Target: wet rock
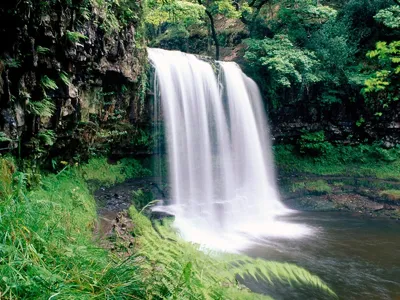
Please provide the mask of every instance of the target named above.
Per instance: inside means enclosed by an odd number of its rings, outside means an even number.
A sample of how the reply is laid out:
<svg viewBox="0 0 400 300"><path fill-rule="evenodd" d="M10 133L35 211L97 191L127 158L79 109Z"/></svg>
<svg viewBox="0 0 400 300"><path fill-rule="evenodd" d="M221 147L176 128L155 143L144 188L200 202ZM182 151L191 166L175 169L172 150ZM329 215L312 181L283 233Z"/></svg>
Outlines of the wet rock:
<svg viewBox="0 0 400 300"><path fill-rule="evenodd" d="M382 144L382 147L385 149L390 149L396 146L395 145L395 144L388 141L384 141Z"/></svg>
<svg viewBox="0 0 400 300"><path fill-rule="evenodd" d="M146 62L146 50L136 48L135 33L135 22L123 26L111 34L105 32L101 25L104 12L95 7L89 7L91 16L90 21L78 17L75 10L54 2L49 3L44 16L39 3L33 2L30 10L23 10L21 5L14 8L18 14L18 20L5 9L0 10L0 19L9 21L8 30L0 32L0 39L7 42L0 49L2 60L0 64L0 130L16 140L22 135L29 138L45 128L54 130L58 134L62 134L62 138L57 138L54 153L72 157L80 148L87 149L87 143L97 146L96 142L110 144L111 140L103 141L95 135L85 138L79 125L89 121L90 116L103 121L103 110L107 110L107 124L100 122L98 130L106 126L108 129L117 123L109 120L116 120L120 123L129 122L131 113L135 115L135 120L145 119L147 110L134 110L137 97L127 97L127 95L134 95L139 87L137 82ZM57 89L46 91L46 95L56 106L53 116L45 120L34 118L27 111L27 98L31 101L40 101L45 97L39 86L45 75L56 83ZM109 100L105 96L104 88L115 94L113 101L113 110L101 105ZM80 33L87 37L72 42L68 39L67 30ZM60 72L66 72L71 82L67 87L60 79ZM123 84L129 91L124 95L118 93ZM11 67L3 63L5 59L19 64ZM108 79L110 71L119 74ZM116 110L119 118L112 118ZM21 149L29 152L33 149ZM137 13L141 14L139 6Z"/></svg>

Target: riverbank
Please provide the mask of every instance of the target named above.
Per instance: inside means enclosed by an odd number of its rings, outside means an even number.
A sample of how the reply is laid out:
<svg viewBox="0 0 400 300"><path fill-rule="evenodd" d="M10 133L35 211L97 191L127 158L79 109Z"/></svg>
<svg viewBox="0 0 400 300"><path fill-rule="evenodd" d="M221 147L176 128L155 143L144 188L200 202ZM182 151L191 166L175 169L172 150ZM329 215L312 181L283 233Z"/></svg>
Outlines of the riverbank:
<svg viewBox="0 0 400 300"><path fill-rule="evenodd" d="M269 299L268 296L252 293L244 286L238 283L237 278L250 276L257 278L272 288L275 281L300 288L307 288L334 299L334 292L317 277L303 269L291 264L254 260L244 256L220 256L215 253L200 251L198 246L180 240L168 223L152 222L134 207L132 203L142 207L147 197L148 179L131 179L134 194L132 199L129 192L118 194L118 185L125 185L130 176L145 176L150 173L134 160L123 160L109 165L104 158L93 159L84 165L67 165L56 174L26 174L17 170L15 162L10 158L0 158L1 181L0 188L0 237L2 241L0 252L0 283L1 297L5 299L32 299L67 298L92 299L100 298L117 299ZM36 186L27 184L36 177ZM93 196L94 191L99 202Z"/></svg>
<svg viewBox="0 0 400 300"><path fill-rule="evenodd" d="M291 145L279 145L274 147L275 161L277 166L278 182L283 201L291 208L310 211L347 211L374 217L387 217L400 220L400 153L398 148L386 149L376 145L336 146L330 145L327 151L314 155L299 152L299 146Z"/></svg>

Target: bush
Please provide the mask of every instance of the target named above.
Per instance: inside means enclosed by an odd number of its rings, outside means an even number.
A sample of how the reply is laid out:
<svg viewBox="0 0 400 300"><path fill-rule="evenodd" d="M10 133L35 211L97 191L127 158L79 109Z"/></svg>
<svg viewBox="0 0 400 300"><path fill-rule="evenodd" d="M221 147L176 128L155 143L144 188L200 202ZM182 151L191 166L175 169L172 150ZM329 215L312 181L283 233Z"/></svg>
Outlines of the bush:
<svg viewBox="0 0 400 300"><path fill-rule="evenodd" d="M325 135L324 131L320 131L316 132L311 132L313 133L306 132L302 135L298 141L300 153L309 155L314 156L320 156L329 153L329 152L332 148L332 146L329 142L325 140Z"/></svg>

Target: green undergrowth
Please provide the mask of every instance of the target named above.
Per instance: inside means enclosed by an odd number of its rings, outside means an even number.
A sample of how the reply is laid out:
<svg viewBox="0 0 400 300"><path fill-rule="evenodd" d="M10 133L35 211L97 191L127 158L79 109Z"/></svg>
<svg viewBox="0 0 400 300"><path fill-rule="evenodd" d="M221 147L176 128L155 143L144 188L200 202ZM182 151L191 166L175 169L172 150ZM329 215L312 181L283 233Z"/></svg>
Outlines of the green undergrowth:
<svg viewBox="0 0 400 300"><path fill-rule="evenodd" d="M298 182L294 182L292 185L291 192L294 192L301 191L305 190L313 194L324 194L329 193L332 191L332 187L327 183L327 181L321 179L321 180L310 181Z"/></svg>
<svg viewBox="0 0 400 300"><path fill-rule="evenodd" d="M134 233L136 238L136 256L135 260L140 270L141 279L146 287L146 299L273 299L266 295L254 294L238 282L246 279L254 280L264 284L272 291L278 284L284 284L286 296L290 294L290 289L306 289L315 291L318 299L325 299L336 298L335 293L321 280L304 269L292 264L250 258L243 255L224 254L204 251L200 251L198 246L181 240L174 230L170 226L171 222L164 220L162 225L158 222L153 227L149 219L142 215L132 206L129 211L135 225Z"/></svg>
<svg viewBox="0 0 400 300"><path fill-rule="evenodd" d="M200 251L198 246L182 241L172 229L169 222L164 221L164 225L154 224L132 206L129 213L133 219L135 242L135 255L127 257L101 248L93 237L93 231L96 221L96 204L87 180L109 185L123 181L133 174L145 175L147 171L139 165L131 164L128 160L110 165L104 158L91 159L85 166L67 166L58 173L42 176L40 187L30 190L26 188L26 174L17 170L12 159L0 158L0 283L1 299L271 299L270 297L251 293L248 289L239 283L248 280L260 281L272 290L281 283L288 287L284 291L290 293L290 289L305 289L312 290L323 299L336 298L334 292L316 276L295 265L249 258L241 255L231 255Z"/></svg>
<svg viewBox="0 0 400 300"><path fill-rule="evenodd" d="M142 165L138 160L132 159L123 159L113 164L109 164L106 158L91 158L88 163L80 167L80 172L83 176L85 180L90 181L92 186L95 188L99 188L99 185L110 186L116 183L122 182L129 178L135 178L142 177L151 176L152 172L148 169L142 166Z"/></svg>
<svg viewBox="0 0 400 300"><path fill-rule="evenodd" d="M317 156L309 153L302 153L293 145L274 145L275 161L278 169L282 174L307 173L318 175L334 175L349 176L372 177L390 180L400 180L400 151L397 147L392 149L383 149L376 145L338 146L331 146L326 148L323 153Z"/></svg>
<svg viewBox="0 0 400 300"><path fill-rule="evenodd" d="M132 299L142 299L142 289L135 264L120 260L98 246L93 239L93 230L96 219L95 201L85 179L95 180L107 184L123 181L129 174L123 172L123 163L108 165L104 159L94 159L84 166L67 167L58 174L43 176L41 186L29 192L26 187L26 174L16 171L13 160L0 158L1 181L0 188L0 298L9 299Z"/></svg>

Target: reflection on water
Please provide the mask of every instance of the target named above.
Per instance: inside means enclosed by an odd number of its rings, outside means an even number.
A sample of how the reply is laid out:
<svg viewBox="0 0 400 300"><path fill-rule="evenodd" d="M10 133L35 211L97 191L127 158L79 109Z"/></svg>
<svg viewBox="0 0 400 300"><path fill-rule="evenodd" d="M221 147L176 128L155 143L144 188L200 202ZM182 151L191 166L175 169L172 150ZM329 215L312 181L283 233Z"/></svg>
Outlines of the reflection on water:
<svg viewBox="0 0 400 300"><path fill-rule="evenodd" d="M306 224L315 229L315 234L299 239L284 239L269 237L260 244L246 251L248 255L255 257L261 257L266 259L293 263L303 267L317 275L329 285L338 295L340 299L400 299L400 223L395 221L378 219L372 219L340 213L329 213L301 212L281 218L292 223ZM286 288L275 287L273 290L266 285L252 281L245 282L253 291L266 293L277 299L311 299L320 298L316 295L307 295L307 292L296 294Z"/></svg>

